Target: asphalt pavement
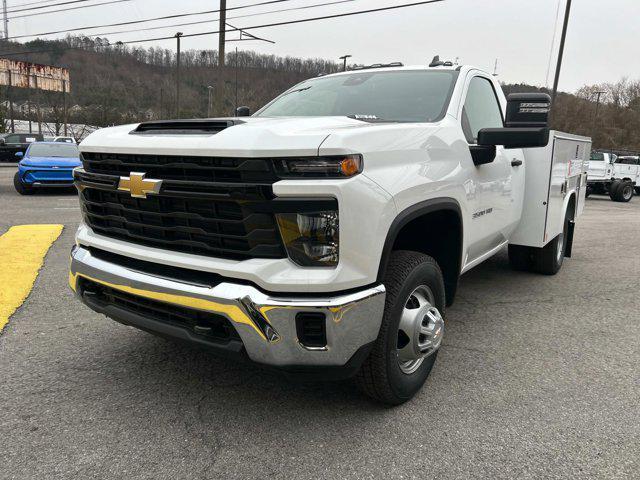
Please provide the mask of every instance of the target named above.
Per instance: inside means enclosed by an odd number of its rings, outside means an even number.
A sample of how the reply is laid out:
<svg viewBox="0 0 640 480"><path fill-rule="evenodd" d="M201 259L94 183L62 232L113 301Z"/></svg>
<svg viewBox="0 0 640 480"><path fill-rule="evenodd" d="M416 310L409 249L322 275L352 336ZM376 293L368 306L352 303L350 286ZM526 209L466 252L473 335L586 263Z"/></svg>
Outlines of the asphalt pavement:
<svg viewBox="0 0 640 480"><path fill-rule="evenodd" d="M640 197L626 204L612 202L606 197L591 197L577 227L573 254L558 275L551 277L510 271L505 251L463 276L456 303L447 311L445 343L424 389L413 401L396 408L385 408L362 396L350 382L305 384L289 381L277 374L210 356L116 323L89 310L75 300L67 285L68 254L81 216L74 192L54 191L21 198L12 187L13 166L0 169L0 235L13 225L59 223L66 227L49 251L31 294L0 335L0 478L254 479L483 478L638 478L640 459Z"/></svg>

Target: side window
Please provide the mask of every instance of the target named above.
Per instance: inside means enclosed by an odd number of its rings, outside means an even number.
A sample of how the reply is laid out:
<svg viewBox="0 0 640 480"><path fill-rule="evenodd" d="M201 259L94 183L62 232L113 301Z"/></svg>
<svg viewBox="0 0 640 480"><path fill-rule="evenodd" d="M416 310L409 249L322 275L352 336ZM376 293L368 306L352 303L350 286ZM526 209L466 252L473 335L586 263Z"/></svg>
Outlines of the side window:
<svg viewBox="0 0 640 480"><path fill-rule="evenodd" d="M496 95L492 84L488 79L480 77L474 77L470 83L462 113L462 128L469 144L476 144L479 130L486 128L502 128L504 125L501 108Z"/></svg>
<svg viewBox="0 0 640 480"><path fill-rule="evenodd" d="M20 143L19 135L10 135L5 138L6 143Z"/></svg>

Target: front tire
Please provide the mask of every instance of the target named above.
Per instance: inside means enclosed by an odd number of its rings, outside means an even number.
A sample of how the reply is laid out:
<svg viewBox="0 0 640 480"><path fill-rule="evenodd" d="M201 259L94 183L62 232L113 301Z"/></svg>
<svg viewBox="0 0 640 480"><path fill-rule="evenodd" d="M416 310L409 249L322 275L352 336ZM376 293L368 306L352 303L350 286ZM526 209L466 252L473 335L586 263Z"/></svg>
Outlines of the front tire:
<svg viewBox="0 0 640 480"><path fill-rule="evenodd" d="M385 308L379 334L369 355L356 378L356 382L363 392L375 400L392 405L399 405L411 399L422 387L434 365L444 330L443 316L445 309L445 287L442 273L435 259L421 253L409 251L397 251L392 253L384 281L386 292Z"/></svg>
<svg viewBox="0 0 640 480"><path fill-rule="evenodd" d="M17 192L21 195L30 195L34 193L33 188L23 183L18 172L14 175L14 187Z"/></svg>

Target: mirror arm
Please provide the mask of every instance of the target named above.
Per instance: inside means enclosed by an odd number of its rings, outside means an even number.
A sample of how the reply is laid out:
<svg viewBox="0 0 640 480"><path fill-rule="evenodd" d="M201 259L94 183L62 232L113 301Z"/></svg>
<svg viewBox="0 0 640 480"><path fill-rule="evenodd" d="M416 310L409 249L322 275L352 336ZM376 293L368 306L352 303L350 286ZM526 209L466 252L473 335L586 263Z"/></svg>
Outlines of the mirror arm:
<svg viewBox="0 0 640 480"><path fill-rule="evenodd" d="M470 145L469 147L474 165L477 166L490 163L494 161L496 157L496 145Z"/></svg>

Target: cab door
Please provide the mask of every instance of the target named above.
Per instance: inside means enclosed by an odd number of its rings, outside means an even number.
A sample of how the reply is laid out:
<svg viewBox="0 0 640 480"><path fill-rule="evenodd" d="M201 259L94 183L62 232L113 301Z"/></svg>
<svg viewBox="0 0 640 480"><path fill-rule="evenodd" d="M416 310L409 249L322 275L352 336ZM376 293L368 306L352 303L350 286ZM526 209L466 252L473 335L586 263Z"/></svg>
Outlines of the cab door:
<svg viewBox="0 0 640 480"><path fill-rule="evenodd" d="M489 163L475 164L471 152L469 170L474 194L468 198L471 211L468 257L466 263L470 264L476 260L481 260L484 255L505 243L518 224L521 214L524 195L525 172L524 155L521 149L507 149L497 145L495 159ZM460 118L462 130L471 150L477 146L478 132L484 128L504 128L503 108L505 97L498 95L497 86L490 78L477 74L469 76L466 93Z"/></svg>

